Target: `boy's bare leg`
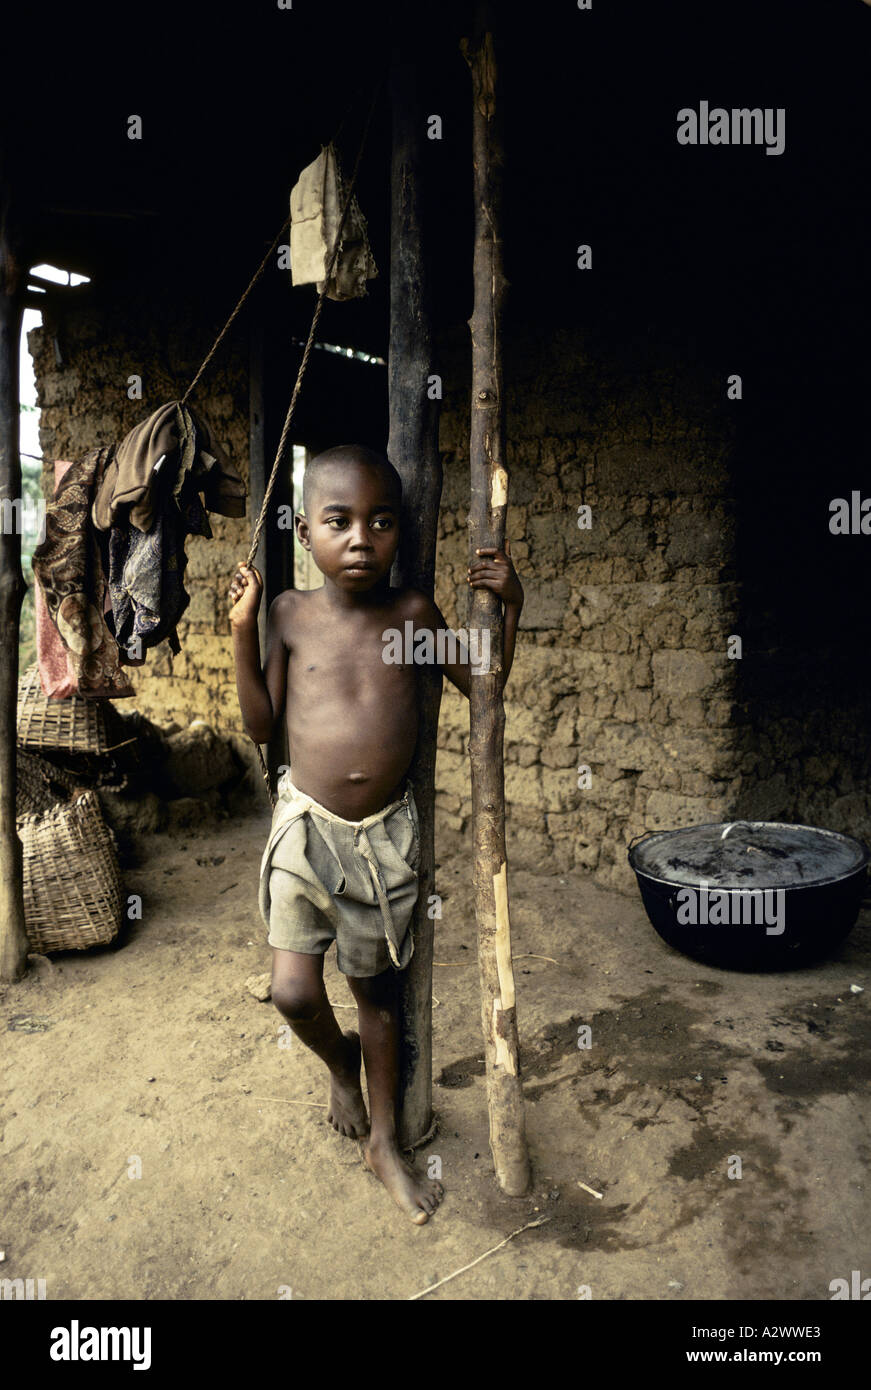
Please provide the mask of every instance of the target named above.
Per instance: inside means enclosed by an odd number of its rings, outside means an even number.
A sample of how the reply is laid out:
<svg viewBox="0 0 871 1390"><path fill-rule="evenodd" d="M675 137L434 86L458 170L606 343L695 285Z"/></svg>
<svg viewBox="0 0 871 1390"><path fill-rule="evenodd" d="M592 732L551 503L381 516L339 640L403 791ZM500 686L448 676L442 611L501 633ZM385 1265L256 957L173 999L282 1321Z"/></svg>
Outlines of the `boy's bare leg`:
<svg viewBox="0 0 871 1390"><path fill-rule="evenodd" d="M406 1164L397 1145L395 1119L398 1072L398 989L394 972L390 969L372 978L347 977L358 1006L358 1017L369 1092L370 1114L370 1134L363 1148L366 1163L385 1186L399 1207L417 1224L424 1224L435 1210L444 1194L442 1183L416 1175Z"/></svg>
<svg viewBox="0 0 871 1390"><path fill-rule="evenodd" d="M325 1062L331 1073L331 1094L328 1120L340 1134L360 1139L368 1133L369 1123L360 1083L361 1053L360 1038L356 1032L342 1033L328 1000L323 982L323 955L312 955L273 948L272 1000L297 1037Z"/></svg>

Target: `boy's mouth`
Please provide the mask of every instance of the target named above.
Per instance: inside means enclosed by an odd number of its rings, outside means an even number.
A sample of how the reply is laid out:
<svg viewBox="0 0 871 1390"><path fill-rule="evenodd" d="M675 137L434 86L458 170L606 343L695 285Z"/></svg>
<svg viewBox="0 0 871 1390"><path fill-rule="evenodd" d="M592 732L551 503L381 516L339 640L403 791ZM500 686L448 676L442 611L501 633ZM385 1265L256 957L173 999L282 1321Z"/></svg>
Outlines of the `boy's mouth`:
<svg viewBox="0 0 871 1390"><path fill-rule="evenodd" d="M373 563L361 561L345 567L345 572L351 573L358 572L373 572L376 568Z"/></svg>

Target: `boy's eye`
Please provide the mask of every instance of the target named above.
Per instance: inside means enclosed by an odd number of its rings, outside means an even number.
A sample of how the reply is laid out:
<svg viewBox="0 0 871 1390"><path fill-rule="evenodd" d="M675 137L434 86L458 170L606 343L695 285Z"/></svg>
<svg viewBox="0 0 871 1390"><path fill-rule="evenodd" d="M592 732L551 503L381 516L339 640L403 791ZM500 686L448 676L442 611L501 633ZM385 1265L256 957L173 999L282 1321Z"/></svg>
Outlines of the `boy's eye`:
<svg viewBox="0 0 871 1390"><path fill-rule="evenodd" d="M325 518L325 525L341 529L345 529L349 524L349 518L339 515ZM393 518L387 516L375 518L371 524L373 528L381 530L390 529L394 523Z"/></svg>

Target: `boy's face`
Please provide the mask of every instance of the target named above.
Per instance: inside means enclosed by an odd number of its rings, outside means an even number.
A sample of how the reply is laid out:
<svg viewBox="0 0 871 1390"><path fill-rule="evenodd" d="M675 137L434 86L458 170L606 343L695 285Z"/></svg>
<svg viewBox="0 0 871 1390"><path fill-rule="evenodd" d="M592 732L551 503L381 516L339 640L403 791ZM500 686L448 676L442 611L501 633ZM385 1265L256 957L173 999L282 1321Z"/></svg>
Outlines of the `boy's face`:
<svg viewBox="0 0 871 1390"><path fill-rule="evenodd" d="M296 516L297 535L303 547L311 551L315 564L328 580L349 592L367 592L388 575L397 551L399 536L399 499L389 478L376 469L352 463L331 463L318 470L308 502L310 516Z"/></svg>

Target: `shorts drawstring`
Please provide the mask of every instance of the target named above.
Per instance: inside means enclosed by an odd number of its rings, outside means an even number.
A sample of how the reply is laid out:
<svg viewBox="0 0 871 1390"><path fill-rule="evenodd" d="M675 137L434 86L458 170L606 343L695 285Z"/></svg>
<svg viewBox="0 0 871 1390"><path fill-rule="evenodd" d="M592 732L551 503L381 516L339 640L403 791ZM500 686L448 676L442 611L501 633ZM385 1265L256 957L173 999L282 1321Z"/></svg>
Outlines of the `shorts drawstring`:
<svg viewBox="0 0 871 1390"><path fill-rule="evenodd" d="M395 942L395 927L387 893L379 867L366 831L362 828L354 834L354 849L368 864L381 911L388 951L393 964L397 969L402 968Z"/></svg>

